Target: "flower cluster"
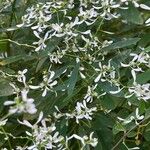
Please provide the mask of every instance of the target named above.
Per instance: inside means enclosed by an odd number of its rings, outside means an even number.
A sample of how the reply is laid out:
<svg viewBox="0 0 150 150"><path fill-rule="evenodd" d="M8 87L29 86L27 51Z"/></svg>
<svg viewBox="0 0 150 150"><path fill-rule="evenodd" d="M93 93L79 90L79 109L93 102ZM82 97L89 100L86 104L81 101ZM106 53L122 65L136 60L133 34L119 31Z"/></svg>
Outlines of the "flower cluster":
<svg viewBox="0 0 150 150"><path fill-rule="evenodd" d="M134 120L136 122L134 123L138 125L139 124L138 121L140 121L144 119L144 116L139 114L139 110L137 107L136 109L134 117L132 114L129 118L123 119L119 117L118 118L119 120L123 122L123 124L126 124L124 125L128 124Z"/></svg>
<svg viewBox="0 0 150 150"><path fill-rule="evenodd" d="M82 137L76 134L74 134L69 137L64 137L60 135L58 131L56 131L56 127L54 123L51 123L51 119L49 118L43 118L43 113L41 112L37 121L33 126L30 122L26 121L28 120L23 120L23 122L19 121L19 123L28 127L32 129L32 132L30 132L26 131L27 136L32 139L33 143L34 144L26 148L29 150L33 150L32 149L38 150L38 148L55 149L62 150L66 150L64 149L68 148L68 142L73 138L74 138L80 141L82 145L82 148L84 148L87 144L93 146L94 148L97 144L97 138L93 138L93 132L91 133L89 137L86 135ZM49 124L51 125L48 125Z"/></svg>
<svg viewBox="0 0 150 150"><path fill-rule="evenodd" d="M19 113L23 113L23 112L25 113L34 114L38 111L37 110L34 103L33 104L34 100L35 99L29 98L27 96L28 91L25 89L24 88L21 92L21 97L16 97L15 96L14 101L5 101L4 105L7 106L11 105L9 111L10 114Z"/></svg>
<svg viewBox="0 0 150 150"><path fill-rule="evenodd" d="M57 112L58 110L57 114L56 111L54 114L56 118L59 118L65 116L67 120L72 119L70 118L74 118L76 119L76 123L79 124L79 120L85 119L88 120L92 120L92 115L95 114L93 113L97 111L97 108L95 107L88 108L87 105L87 101L85 100L83 100L82 104L81 102L77 102L76 107L75 105L75 110L72 112L70 113L66 112L68 113L64 113L60 112L60 111L56 105Z"/></svg>
<svg viewBox="0 0 150 150"><path fill-rule="evenodd" d="M0 27L0 45L2 48L0 55L0 95L4 108L0 109L0 115L7 114L0 119L0 132L8 143L10 149L25 150L54 149L58 150L77 149L94 149L97 145L102 149L115 149L120 143L116 141L116 136L118 132L128 133L138 127L139 131L142 127L142 132L147 131L143 129L146 118L147 108L149 107L148 100L150 100L150 86L148 74L150 67L149 43L147 31L150 24L150 19L147 14L150 9L147 1L133 0L56 0L42 2L42 0L33 1L0 0L0 15L5 16L5 13L10 15L9 23L4 21ZM18 133L9 133L9 128L14 122L19 124L20 130L17 125ZM110 144L104 143L106 134L112 138ZM129 149L126 144L126 133L121 139L125 147ZM121 123L119 127L114 124L116 117ZM22 7L25 11L22 17L18 13ZM21 145L10 145L13 140ZM125 116L124 112L128 115L125 119L117 116ZM6 142L2 145L7 148ZM141 30L135 34L135 30ZM116 142L116 146L110 147ZM137 148L138 143L134 148L129 148L132 149ZM40 115L35 123L38 114ZM113 134L108 134L113 130ZM145 142L148 137L144 137ZM26 144L22 144L25 140Z"/></svg>

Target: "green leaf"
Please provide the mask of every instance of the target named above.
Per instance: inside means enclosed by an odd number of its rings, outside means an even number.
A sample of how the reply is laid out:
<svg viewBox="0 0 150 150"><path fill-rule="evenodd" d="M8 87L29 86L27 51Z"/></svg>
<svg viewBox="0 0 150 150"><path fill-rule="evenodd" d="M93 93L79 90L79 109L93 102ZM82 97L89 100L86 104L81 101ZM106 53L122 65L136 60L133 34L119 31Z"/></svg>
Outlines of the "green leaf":
<svg viewBox="0 0 150 150"><path fill-rule="evenodd" d="M16 55L18 56L13 56L2 59L2 61L0 61L0 65L4 66L5 65L10 64L17 61L21 60L23 57L22 55Z"/></svg>
<svg viewBox="0 0 150 150"><path fill-rule="evenodd" d="M28 61L36 58L36 56L22 55L15 55L17 56L13 56L5 58L0 61L0 65L3 66L16 62L21 60Z"/></svg>
<svg viewBox="0 0 150 150"><path fill-rule="evenodd" d="M142 23L143 25L143 19L139 10L131 4L127 7L129 8L126 10L121 9L120 12L120 13L124 20L128 20L126 21L128 22L141 25Z"/></svg>
<svg viewBox="0 0 150 150"><path fill-rule="evenodd" d="M97 131L94 132L96 133L98 137L100 142L101 142L102 149L106 150L110 150L112 146L113 142L113 134L111 129L109 128L112 128L114 122L113 121L111 117L107 116L103 113L99 113L95 118L95 120L91 123L93 123L92 125L92 129Z"/></svg>
<svg viewBox="0 0 150 150"><path fill-rule="evenodd" d="M68 91L68 95L71 95L72 94L76 83L78 78L78 73L80 65L80 63L77 63L72 73L71 74L70 81L69 79L69 83L68 86L69 84Z"/></svg>
<svg viewBox="0 0 150 150"><path fill-rule="evenodd" d="M104 89L102 90L108 93L110 93L110 91L117 91L118 89L118 87L113 84L111 84L108 82L102 82L98 84L99 91L100 89ZM120 93L115 94L116 97L123 97L124 95L122 91L118 92Z"/></svg>
<svg viewBox="0 0 150 150"><path fill-rule="evenodd" d="M148 69L148 70L142 73L138 74L136 79L137 83L142 84L143 84L149 81L150 79L150 69ZM133 83L133 79L131 79L128 83L128 85L131 85Z"/></svg>
<svg viewBox="0 0 150 150"><path fill-rule="evenodd" d="M122 124L118 122L114 125L113 130L113 134L116 134L120 132L121 131L126 131L126 130Z"/></svg>
<svg viewBox="0 0 150 150"><path fill-rule="evenodd" d="M55 79L59 77L67 70L67 66L65 66L55 71L55 77L52 79Z"/></svg>
<svg viewBox="0 0 150 150"><path fill-rule="evenodd" d="M144 51L146 52L150 52L150 46L146 47Z"/></svg>
<svg viewBox="0 0 150 150"><path fill-rule="evenodd" d="M14 90L13 89L10 85L9 83L10 82L4 79L0 79L0 96L6 96L13 95Z"/></svg>
<svg viewBox="0 0 150 150"><path fill-rule="evenodd" d="M101 99L100 98L100 103L102 106L102 107L107 109L108 110L112 110L116 108L119 104L123 102L123 99L121 98L119 98L114 95L114 96L107 94Z"/></svg>
<svg viewBox="0 0 150 150"><path fill-rule="evenodd" d="M45 58L41 58L38 63L36 68L36 72L38 72L41 68L44 63L47 59L47 57L43 57Z"/></svg>
<svg viewBox="0 0 150 150"><path fill-rule="evenodd" d="M124 62L124 60L128 57L131 52L131 50L126 50L124 51L123 51L114 57L112 58L111 63L115 68L120 68L121 64L120 66L120 62Z"/></svg>
<svg viewBox="0 0 150 150"><path fill-rule="evenodd" d="M128 38L128 39L117 42L110 45L102 49L104 51L109 51L113 49L117 49L127 47L133 45L134 45L141 39L139 38Z"/></svg>
<svg viewBox="0 0 150 150"><path fill-rule="evenodd" d="M139 47L145 47L149 44L150 40L149 41L150 37L150 33L147 32L147 33L142 36L141 35L141 39L138 44Z"/></svg>

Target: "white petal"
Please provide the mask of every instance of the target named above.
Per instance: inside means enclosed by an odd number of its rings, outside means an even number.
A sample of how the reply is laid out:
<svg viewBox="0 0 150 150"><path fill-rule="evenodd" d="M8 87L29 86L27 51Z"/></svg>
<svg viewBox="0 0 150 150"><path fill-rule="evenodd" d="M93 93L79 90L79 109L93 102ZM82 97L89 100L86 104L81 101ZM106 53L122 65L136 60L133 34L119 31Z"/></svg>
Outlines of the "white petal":
<svg viewBox="0 0 150 150"><path fill-rule="evenodd" d="M56 85L57 83L56 79L55 81L54 81L49 85L52 87Z"/></svg>
<svg viewBox="0 0 150 150"><path fill-rule="evenodd" d="M4 102L4 104L5 106L15 104L15 102L13 101L8 101Z"/></svg>
<svg viewBox="0 0 150 150"><path fill-rule="evenodd" d="M20 28L21 27L25 24L17 24L19 25L15 25Z"/></svg>
<svg viewBox="0 0 150 150"><path fill-rule="evenodd" d="M136 74L134 70L132 70L131 73L133 77L134 83L136 82Z"/></svg>
<svg viewBox="0 0 150 150"><path fill-rule="evenodd" d="M139 109L137 107L135 112L137 119L139 115Z"/></svg>
<svg viewBox="0 0 150 150"><path fill-rule="evenodd" d="M42 94L42 97L45 97L47 93L47 89L45 88Z"/></svg>
<svg viewBox="0 0 150 150"><path fill-rule="evenodd" d="M120 93L119 92L123 89L118 88L118 90L116 91L109 91L109 93L114 94Z"/></svg>
<svg viewBox="0 0 150 150"><path fill-rule="evenodd" d="M40 37L37 31L33 31L34 35L38 38L40 39Z"/></svg>
<svg viewBox="0 0 150 150"><path fill-rule="evenodd" d="M41 111L40 113L37 121L36 124L40 122L42 120L43 116L43 112Z"/></svg>
<svg viewBox="0 0 150 150"><path fill-rule="evenodd" d="M139 150L141 148L137 147L133 147L135 148L130 148L130 150Z"/></svg>
<svg viewBox="0 0 150 150"><path fill-rule="evenodd" d="M150 18L145 21L146 24L150 23Z"/></svg>
<svg viewBox="0 0 150 150"><path fill-rule="evenodd" d="M140 4L140 6L141 8L146 10L150 10L150 7L144 4Z"/></svg>
<svg viewBox="0 0 150 150"><path fill-rule="evenodd" d="M41 86L37 86L29 85L29 88L32 89L39 89L40 87Z"/></svg>
<svg viewBox="0 0 150 150"><path fill-rule="evenodd" d="M84 74L81 72L79 72L82 79L85 79L86 78Z"/></svg>
<svg viewBox="0 0 150 150"><path fill-rule="evenodd" d="M121 63L121 66L124 67L129 67L131 65L127 64Z"/></svg>
<svg viewBox="0 0 150 150"><path fill-rule="evenodd" d="M18 120L19 123L23 125L25 125L31 128L33 127L27 120L23 120L23 122L22 122Z"/></svg>
<svg viewBox="0 0 150 150"><path fill-rule="evenodd" d="M80 32L83 34L90 34L91 32L91 30L88 30L84 32Z"/></svg>
<svg viewBox="0 0 150 150"><path fill-rule="evenodd" d="M100 79L101 78L101 74L99 74L94 81L95 82L97 83Z"/></svg>

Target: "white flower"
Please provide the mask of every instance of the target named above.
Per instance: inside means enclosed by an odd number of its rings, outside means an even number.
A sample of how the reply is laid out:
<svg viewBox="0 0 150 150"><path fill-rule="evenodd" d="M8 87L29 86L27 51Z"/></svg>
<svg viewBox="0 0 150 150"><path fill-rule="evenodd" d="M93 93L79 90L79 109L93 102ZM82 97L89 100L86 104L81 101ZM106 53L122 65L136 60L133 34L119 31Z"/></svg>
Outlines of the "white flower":
<svg viewBox="0 0 150 150"><path fill-rule="evenodd" d="M54 28L54 34L53 32L52 36L61 37L65 35L65 33L63 33L63 28L61 28L65 25L62 23L60 25L56 23L57 24L52 24L51 26L53 30Z"/></svg>
<svg viewBox="0 0 150 150"><path fill-rule="evenodd" d="M42 49L46 48L46 43L45 45L46 39L47 41L50 37L49 36L49 32L45 32L47 33L43 36L45 37L40 37L39 33L36 31L33 32L34 34L39 40L38 42L33 42L34 45L38 45L38 46L35 50L35 51L44 50Z"/></svg>
<svg viewBox="0 0 150 150"><path fill-rule="evenodd" d="M43 76L43 82L39 83L41 84L37 86L31 85L29 85L29 88L32 89L39 89L39 88L43 90L42 96L45 97L47 93L47 91L52 91L53 87L54 86L58 83L57 82L56 80L53 80L53 78L55 74L55 72L53 71L49 71L49 73L48 74Z"/></svg>
<svg viewBox="0 0 150 150"><path fill-rule="evenodd" d="M26 78L25 74L26 74L28 70L26 69L22 70L24 71L18 71L17 79L18 81L24 83L22 84L26 85Z"/></svg>
<svg viewBox="0 0 150 150"><path fill-rule="evenodd" d="M48 54L50 61L50 62L58 64L56 63L61 64L62 64L61 59L61 57L62 59L65 54L65 50L63 51L57 50L56 52L48 53Z"/></svg>
<svg viewBox="0 0 150 150"><path fill-rule="evenodd" d="M142 85L135 83L132 87L128 87L130 88L128 89L130 93L131 94L127 96L132 96L134 93L136 97L140 100L141 99L145 101L149 100L150 98L150 84L148 83Z"/></svg>
<svg viewBox="0 0 150 150"><path fill-rule="evenodd" d="M85 22L88 26L93 24L97 19L98 13L94 8L92 8L88 10L88 9L84 11L83 7L80 7L79 10L80 11L78 15L81 19L80 23L79 24L81 24L83 22Z"/></svg>
<svg viewBox="0 0 150 150"><path fill-rule="evenodd" d="M57 106L55 106L55 107L57 111L58 112L53 114L58 118L62 118L60 117L65 116L66 118L67 119L74 118L76 119L76 123L79 124L79 121L83 119L90 120L92 120L92 115L95 114L93 113L97 111L97 107L94 107L88 108L86 102L87 104L86 100L83 100L82 104L81 102L77 102L75 109L70 113L69 112L67 113L61 113Z"/></svg>
<svg viewBox="0 0 150 150"><path fill-rule="evenodd" d="M25 105L24 108L25 106L25 110L24 111L30 114L35 114L37 111L36 107L35 109L35 104L33 103L34 101L35 100L31 98L27 98L27 95L28 91L24 89L24 90L21 91L22 101L24 101Z"/></svg>
<svg viewBox="0 0 150 150"><path fill-rule="evenodd" d="M120 3L118 1L118 3L112 0L102 0L100 9L103 9L101 14L99 15L102 17L106 19L107 20L111 20L113 18L118 18L120 15L115 12L115 9L120 8L121 9L125 9L123 8L122 8Z"/></svg>
<svg viewBox="0 0 150 150"><path fill-rule="evenodd" d="M19 121L20 124L25 125L33 130L31 130L31 134L30 132L26 132L27 136L31 137L33 138L32 142L33 141L32 145L28 147L28 150L36 149L40 146L47 149L60 148L64 146L60 143L63 141L64 137L58 134L60 133L54 130L56 130L56 127L54 123L53 123L49 126L47 126L48 122L50 122L51 121L47 118L44 118L43 120L43 112L41 112L38 119L36 123L32 125L31 123L26 120L23 120L23 122Z"/></svg>
<svg viewBox="0 0 150 150"><path fill-rule="evenodd" d="M88 86L87 94L86 94L84 98L86 101L86 102L90 102L90 104L93 100L93 97L96 96L98 96L98 92L97 94L94 90L96 89L97 85L97 84L94 86Z"/></svg>
<svg viewBox="0 0 150 150"><path fill-rule="evenodd" d="M13 106L10 106L9 113L13 114L16 113L22 113L22 112L31 114L35 114L37 111L37 110L34 103L33 104L34 100L35 99L29 98L27 96L28 91L25 89L24 88L21 92L21 97L17 97L13 100L15 101L6 101L5 100L4 105L8 106L11 105Z"/></svg>
<svg viewBox="0 0 150 150"><path fill-rule="evenodd" d="M73 138L74 138L80 141L82 145L82 150L85 146L86 145L91 145L92 147L96 147L96 146L98 143L98 139L97 138L93 138L93 136L94 132L90 133L90 134L89 138L87 135L85 135L82 137L76 134L71 135L67 140L67 141L72 139Z"/></svg>
<svg viewBox="0 0 150 150"><path fill-rule="evenodd" d="M123 119L119 117L117 117L117 118L124 123L122 124L126 124L124 125L128 124L134 120L136 122L134 123L138 125L139 124L138 121L140 121L144 119L144 115L140 115L139 112L139 108L136 108L134 117L132 114L130 117L129 117L125 119Z"/></svg>
<svg viewBox="0 0 150 150"><path fill-rule="evenodd" d="M115 69L112 65L111 67L110 61L112 60L109 60L108 65L102 65L101 61L100 63L99 61L99 68L95 68L95 71L100 73L98 75L95 79L94 82L96 82L96 83L100 81L105 82L107 80L109 80L111 83L111 80L115 79L115 73L116 75Z"/></svg>
<svg viewBox="0 0 150 150"><path fill-rule="evenodd" d="M74 113L75 116L74 116L76 119L76 123L80 123L79 122L80 119L84 119L84 118L88 120L92 120L92 117L90 117L94 114L93 113L97 111L97 108L96 107L88 108L86 104L86 102L87 101L83 100L83 103L77 102Z"/></svg>
<svg viewBox="0 0 150 150"><path fill-rule="evenodd" d="M121 63L121 66L124 67L130 67L131 69L131 73L133 77L133 82L135 85L136 80L136 76L137 72L143 72L142 67L141 69L141 64L145 65L145 66L149 67L149 63L150 57L147 53L143 52L142 52L139 54L132 53L129 55L133 57L133 59L128 63L130 64L127 64Z"/></svg>

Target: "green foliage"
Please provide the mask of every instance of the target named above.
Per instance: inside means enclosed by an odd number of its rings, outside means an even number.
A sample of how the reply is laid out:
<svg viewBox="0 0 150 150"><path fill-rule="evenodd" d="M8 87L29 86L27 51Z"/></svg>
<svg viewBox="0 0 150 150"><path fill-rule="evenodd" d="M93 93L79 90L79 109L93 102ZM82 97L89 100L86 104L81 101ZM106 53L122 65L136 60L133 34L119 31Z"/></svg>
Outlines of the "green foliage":
<svg viewBox="0 0 150 150"><path fill-rule="evenodd" d="M22 120L27 120L38 128L45 121L35 124L41 111L43 113L47 124L50 128L48 134L54 135L51 124L55 123L56 131L64 137L60 143L63 144L71 150L94 150L131 150L131 148L138 147L142 150L148 150L150 146L150 85L150 58L149 54L150 50L150 22L146 23L150 16L149 10L142 8L146 5L150 10L150 4L149 0L126 0L126 3L117 0L113 0L114 4L107 4L105 0L99 0L95 5L94 0L74 0L72 5L71 0L58 1L38 0L0 0L0 104L0 149L8 148L8 150L15 149L20 146L27 150L26 146L39 145L34 149L58 149L59 143L54 143L56 147L50 148L46 148L44 139L44 144L38 145L35 141L36 137L28 135L35 130L23 125ZM35 17L39 12L45 15L49 10L52 14L51 19ZM36 113L29 112L30 108L29 106L25 109L23 105L28 100L30 100L30 105ZM52 2L53 6L43 13L42 10L49 6L47 2ZM86 111L92 111L85 114L83 110L78 115L79 105ZM28 95L27 100L23 100L23 91L26 90ZM99 140L97 145L92 145L94 138ZM75 136L76 135L86 139L84 142ZM91 141L86 141L90 135L93 136ZM17 110L13 114L10 109ZM10 101L14 103L10 107L9 103ZM19 107L25 110L19 112ZM8 119L4 126L2 122ZM90 10L89 14L82 15ZM32 12L36 8L36 13ZM92 13L93 9L97 12ZM66 137L71 138L67 141ZM133 60L136 56L138 58ZM84 12L81 16L82 11Z"/></svg>

